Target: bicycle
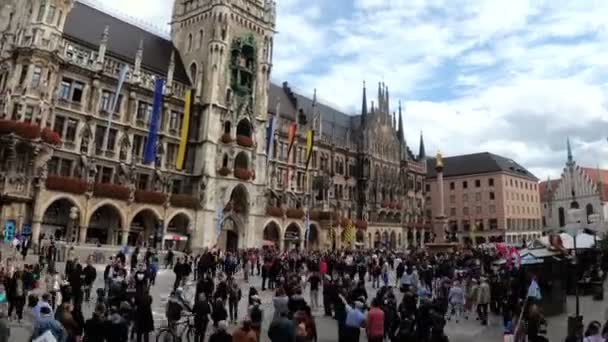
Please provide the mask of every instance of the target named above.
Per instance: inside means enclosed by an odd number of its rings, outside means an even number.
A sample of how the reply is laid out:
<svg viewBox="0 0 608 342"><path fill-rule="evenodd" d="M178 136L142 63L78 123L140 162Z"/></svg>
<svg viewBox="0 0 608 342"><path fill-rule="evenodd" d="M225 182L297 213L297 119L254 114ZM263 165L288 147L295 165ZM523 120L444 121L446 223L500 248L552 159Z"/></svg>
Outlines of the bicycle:
<svg viewBox="0 0 608 342"><path fill-rule="evenodd" d="M160 329L157 335L156 342L180 342L185 341L190 342L195 342L195 334L196 330L194 322L194 315L188 315L185 319L177 322L173 324L173 327L169 326ZM180 334L178 327L184 326ZM184 334L187 339L184 340Z"/></svg>

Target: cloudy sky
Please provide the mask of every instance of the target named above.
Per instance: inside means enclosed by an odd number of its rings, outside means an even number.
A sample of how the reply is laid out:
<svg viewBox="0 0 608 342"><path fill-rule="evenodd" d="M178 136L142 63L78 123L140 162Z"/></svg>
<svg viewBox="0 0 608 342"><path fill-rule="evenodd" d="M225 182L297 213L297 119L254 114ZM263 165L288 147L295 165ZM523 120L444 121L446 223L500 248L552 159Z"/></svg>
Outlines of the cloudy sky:
<svg viewBox="0 0 608 342"><path fill-rule="evenodd" d="M608 168L607 114L608 46L608 1L515 0L507 1L441 0L278 0L278 12L273 75L275 82L287 81L303 92L310 93L316 87L320 97L351 113L360 111L362 81L366 81L375 95L379 80L389 85L393 107L401 99L405 109L404 125L408 142L417 151L419 131L423 131L428 154L440 150L446 155L487 151L511 157L528 168L540 178L559 176L566 157L566 136L571 138L576 161L585 166ZM172 0L98 0L110 8L159 26L169 22Z"/></svg>

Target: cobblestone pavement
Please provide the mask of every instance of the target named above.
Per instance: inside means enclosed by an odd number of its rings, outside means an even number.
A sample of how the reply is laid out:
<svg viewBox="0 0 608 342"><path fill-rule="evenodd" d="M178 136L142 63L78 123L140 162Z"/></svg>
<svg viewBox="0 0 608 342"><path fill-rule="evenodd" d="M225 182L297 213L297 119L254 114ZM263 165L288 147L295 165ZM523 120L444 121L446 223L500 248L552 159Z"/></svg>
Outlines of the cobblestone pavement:
<svg viewBox="0 0 608 342"><path fill-rule="evenodd" d="M449 322L446 327L446 332L452 342L473 342L502 341L501 317L491 317L488 326L484 327L473 319L462 321L458 324L453 321ZM155 325L157 329L164 326L164 308L174 280L174 273L170 270L161 270L157 278L157 284L152 288L153 304L153 313L155 320ZM329 342L337 341L337 326L335 320L323 316L322 308L314 312L318 330L319 342ZM590 297L583 297L581 301L581 310L586 322L597 319L602 322L605 320L604 313L607 305L603 302L592 301ZM563 341L566 333L567 314L549 318L548 337L550 341ZM272 315L272 300L273 292L264 290L261 294L265 320L263 326L262 341L270 341L267 337L267 331ZM11 322L12 335L10 341L19 342L29 341L31 330L31 323L25 322L19 326L15 322ZM242 275L239 279L244 297L239 306L239 317L243 316L247 308L246 298L249 290L249 286L255 286L259 291L261 283L261 278L257 277L250 278L250 284L243 282ZM90 318L93 308L93 304L85 305L83 311L86 319ZM96 287L101 287L101 277L103 272L104 265L99 265ZM568 302L569 313L574 311L574 297L569 297ZM368 293L372 296L375 292L368 283ZM186 286L186 291L194 292L194 288ZM365 341L364 333L360 340ZM63 270L63 263L58 266ZM308 299L308 293L305 297Z"/></svg>

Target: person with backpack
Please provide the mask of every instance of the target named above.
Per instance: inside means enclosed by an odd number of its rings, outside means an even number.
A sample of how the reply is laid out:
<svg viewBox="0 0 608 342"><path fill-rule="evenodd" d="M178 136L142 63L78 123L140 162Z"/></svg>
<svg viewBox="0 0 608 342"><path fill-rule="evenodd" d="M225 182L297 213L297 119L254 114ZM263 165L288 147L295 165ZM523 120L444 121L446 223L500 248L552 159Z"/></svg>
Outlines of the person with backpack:
<svg viewBox="0 0 608 342"><path fill-rule="evenodd" d="M170 296L167 303L166 310L166 316L168 323L170 329L175 329L175 325L181 318L183 311L193 312L191 309L183 298L183 291L180 287L175 291L171 292Z"/></svg>
<svg viewBox="0 0 608 342"><path fill-rule="evenodd" d="M251 299L252 300L252 304L249 310L249 316L251 320L251 328L255 331L258 341L260 340L260 337L263 319L263 311L260 306L261 306L261 300L258 295L254 295Z"/></svg>

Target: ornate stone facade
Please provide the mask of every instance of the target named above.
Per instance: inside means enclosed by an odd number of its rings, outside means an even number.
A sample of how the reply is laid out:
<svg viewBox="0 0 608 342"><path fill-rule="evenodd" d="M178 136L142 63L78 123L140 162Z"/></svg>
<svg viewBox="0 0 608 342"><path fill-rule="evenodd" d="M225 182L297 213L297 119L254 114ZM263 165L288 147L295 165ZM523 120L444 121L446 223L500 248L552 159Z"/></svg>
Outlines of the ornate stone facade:
<svg viewBox="0 0 608 342"><path fill-rule="evenodd" d="M399 124L390 109L388 87L379 86L377 105L369 110L365 92L361 115L350 116L328 107L295 93L286 84L282 87L270 84L275 26L275 2L268 0L175 0L169 40L85 4L71 0L33 0L26 3L10 0L0 7L0 168L0 220L32 234L35 241L43 234L62 236L81 243L122 244L151 243L156 239L173 240L180 247L198 248L215 245L230 249L258 246L266 239L282 248L306 246L316 248L340 245L341 227L351 220L357 227L357 241L363 244L397 248L424 241L423 185L426 168L423 144L417 157L407 147L399 114ZM151 115L154 79L165 79L156 161L146 165L142 159ZM193 91L185 165L180 171L176 165L187 88ZM270 117L276 117L277 98L281 99L280 123L274 148L282 150L269 162L267 154L267 128ZM319 134L308 173L302 161L306 130L314 123ZM296 120L300 124L291 162L286 161L287 126ZM115 94L120 71L126 64L130 68L120 95ZM305 208L310 214L311 230L305 229Z"/></svg>
<svg viewBox="0 0 608 342"><path fill-rule="evenodd" d="M568 222L568 212L572 207L584 210L586 221L583 226L602 233L607 230L608 206L608 170L581 166L577 165L573 155L569 141L567 145L567 161L560 178L556 180L549 179L539 184L542 209L543 228L547 230L559 230L564 228Z"/></svg>

